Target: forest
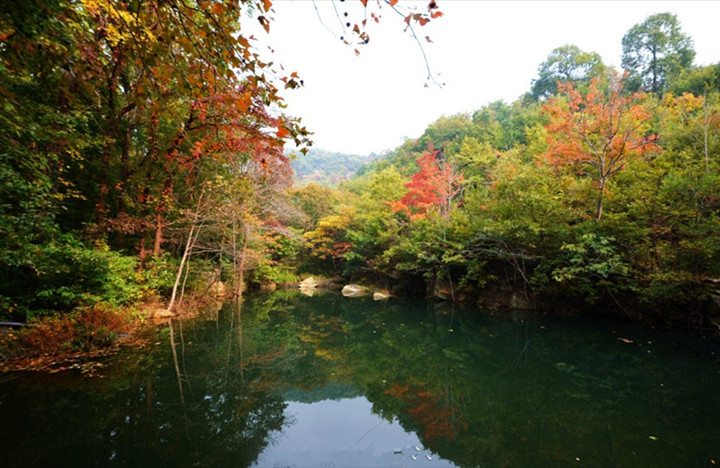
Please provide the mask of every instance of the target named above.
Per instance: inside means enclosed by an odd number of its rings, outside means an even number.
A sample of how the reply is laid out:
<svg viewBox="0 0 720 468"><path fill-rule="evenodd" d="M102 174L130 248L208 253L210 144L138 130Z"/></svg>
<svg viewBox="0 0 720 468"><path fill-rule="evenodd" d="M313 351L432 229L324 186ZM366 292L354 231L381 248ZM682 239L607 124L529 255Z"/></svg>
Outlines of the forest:
<svg viewBox="0 0 720 468"><path fill-rule="evenodd" d="M153 303L172 310L188 291L202 292L210 278L221 278L237 296L245 289L288 287L311 275L379 287L396 296L432 298L487 307L526 308L581 315L618 314L656 326L688 326L718 331L720 315L720 64L696 66L692 41L671 12L652 15L632 27L622 39L622 71L604 64L599 54L563 44L550 52L526 93L514 102L492 102L472 113L439 117L421 136L362 166L356 176L333 187L315 184L293 187L292 158L301 161L311 144L311 133L298 118L284 115L283 94L303 85L298 73L285 71L262 55L244 24L252 21L269 30L270 0L128 2L47 0L40 2L9 1L0 13L0 321L85 319L98 329L109 326L111 314ZM442 15L433 1L426 11L407 16L406 22L421 25ZM367 41L361 22L352 40Z"/></svg>
<svg viewBox="0 0 720 468"><path fill-rule="evenodd" d="M353 155L323 150L313 147L304 155L298 156L292 159L291 166L293 170L295 187L313 183L323 186L336 186L340 183L351 178L364 163L375 158L375 154L365 156Z"/></svg>

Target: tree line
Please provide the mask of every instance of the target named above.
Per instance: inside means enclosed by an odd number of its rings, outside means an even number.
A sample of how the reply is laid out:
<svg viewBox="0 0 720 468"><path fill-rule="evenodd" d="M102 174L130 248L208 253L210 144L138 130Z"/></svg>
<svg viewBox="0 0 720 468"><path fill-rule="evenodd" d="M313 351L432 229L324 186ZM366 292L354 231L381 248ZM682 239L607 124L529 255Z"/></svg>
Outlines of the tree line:
<svg viewBox="0 0 720 468"><path fill-rule="evenodd" d="M296 197L317 202L308 211L311 221L305 228L300 256L329 272L383 284L398 294L419 294L489 305L531 306L580 311L610 310L658 323L685 322L712 327L713 301L720 268L720 160L720 65L695 66L692 39L683 33L675 15L661 12L632 27L623 38L622 71L605 65L599 55L571 45L558 46L541 65L529 91L513 103L493 102L472 113L439 118L423 134L362 169L358 177L333 192L310 186L296 191Z"/></svg>

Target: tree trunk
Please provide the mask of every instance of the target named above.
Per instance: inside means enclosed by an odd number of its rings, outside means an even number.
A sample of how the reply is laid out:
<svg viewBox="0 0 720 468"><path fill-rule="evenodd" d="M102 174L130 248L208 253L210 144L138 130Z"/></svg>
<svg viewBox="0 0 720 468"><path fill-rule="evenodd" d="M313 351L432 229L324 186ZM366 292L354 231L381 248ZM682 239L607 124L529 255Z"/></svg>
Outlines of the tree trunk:
<svg viewBox="0 0 720 468"><path fill-rule="evenodd" d="M197 239L197 233L200 231L198 226L196 230L202 196L200 196L198 202L192 223L188 235L185 247L181 261L173 287L170 301L167 307L168 310L172 310L174 305L178 289L185 265L195 244L195 240Z"/></svg>
<svg viewBox="0 0 720 468"><path fill-rule="evenodd" d="M161 252L161 246L163 238L163 229L164 219L162 211L158 211L156 215L156 225L154 242L152 254L154 256L158 256Z"/></svg>
<svg viewBox="0 0 720 468"><path fill-rule="evenodd" d="M164 216L167 206L166 198L172 194L173 190L173 185L171 176L169 170L166 169L166 176L163 190L160 196L161 197L158 205L156 209L156 223L155 238L153 250L153 255L156 256L161 253L161 247L163 240L163 229L165 221Z"/></svg>
<svg viewBox="0 0 720 468"><path fill-rule="evenodd" d="M604 195L606 180L601 178L600 184L598 200L596 212L596 219L598 222L601 220L603 212Z"/></svg>
<svg viewBox="0 0 720 468"><path fill-rule="evenodd" d="M174 305L179 285L188 256L189 257L192 246L194 222L189 232L185 248L178 271L177 272L171 296L170 301L167 307L168 310L172 310Z"/></svg>
<svg viewBox="0 0 720 468"><path fill-rule="evenodd" d="M243 242L240 253L237 269L236 275L237 279L236 292L236 297L239 305L241 301L243 291L244 287L244 273L245 263L247 251L247 246L249 234L249 227L247 223L243 223Z"/></svg>

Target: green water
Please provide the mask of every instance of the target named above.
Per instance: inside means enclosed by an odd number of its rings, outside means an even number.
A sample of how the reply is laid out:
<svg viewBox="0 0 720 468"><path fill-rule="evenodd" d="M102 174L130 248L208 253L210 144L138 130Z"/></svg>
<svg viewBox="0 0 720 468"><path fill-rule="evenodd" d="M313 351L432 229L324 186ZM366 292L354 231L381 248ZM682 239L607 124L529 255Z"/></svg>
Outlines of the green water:
<svg viewBox="0 0 720 468"><path fill-rule="evenodd" d="M0 467L39 466L219 466L240 467L329 466L628 467L708 467L720 465L720 345L712 340L676 333L656 332L621 323L516 314L500 317L423 302L380 302L329 295L308 297L288 292L247 298L240 313L229 306L195 320L160 327L152 343L109 359L93 378L72 372L52 375L20 374L0 376Z"/></svg>

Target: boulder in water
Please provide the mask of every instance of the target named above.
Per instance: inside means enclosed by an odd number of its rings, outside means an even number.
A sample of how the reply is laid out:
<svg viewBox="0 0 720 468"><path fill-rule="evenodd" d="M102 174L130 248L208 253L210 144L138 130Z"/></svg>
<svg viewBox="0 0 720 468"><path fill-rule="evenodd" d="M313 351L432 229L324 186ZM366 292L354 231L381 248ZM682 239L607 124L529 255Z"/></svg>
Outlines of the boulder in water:
<svg viewBox="0 0 720 468"><path fill-rule="evenodd" d="M342 295L346 297L355 297L362 296L368 294L368 289L362 286L353 284L349 284L344 286L342 290Z"/></svg>
<svg viewBox="0 0 720 468"><path fill-rule="evenodd" d="M391 295L386 291L377 291L373 293L373 300L377 301L390 299Z"/></svg>

